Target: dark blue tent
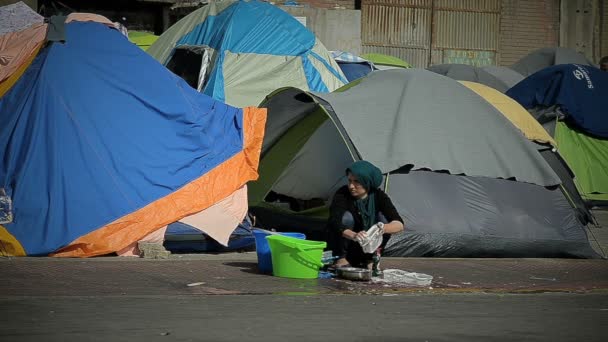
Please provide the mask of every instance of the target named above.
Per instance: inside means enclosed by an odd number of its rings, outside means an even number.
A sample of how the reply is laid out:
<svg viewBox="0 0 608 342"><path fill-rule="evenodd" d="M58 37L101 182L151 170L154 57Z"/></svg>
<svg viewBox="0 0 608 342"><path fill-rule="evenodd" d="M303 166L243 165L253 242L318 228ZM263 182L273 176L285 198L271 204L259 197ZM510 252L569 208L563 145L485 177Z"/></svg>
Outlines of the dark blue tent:
<svg viewBox="0 0 608 342"><path fill-rule="evenodd" d="M374 70L377 70L368 62L362 62L358 63L350 62L336 61L349 82L351 82L355 80L365 76Z"/></svg>
<svg viewBox="0 0 608 342"><path fill-rule="evenodd" d="M595 67L575 64L565 64L546 68L528 77L507 91L507 95L513 98L526 108L559 106L561 111L567 116L567 120L589 134L608 139L608 74Z"/></svg>

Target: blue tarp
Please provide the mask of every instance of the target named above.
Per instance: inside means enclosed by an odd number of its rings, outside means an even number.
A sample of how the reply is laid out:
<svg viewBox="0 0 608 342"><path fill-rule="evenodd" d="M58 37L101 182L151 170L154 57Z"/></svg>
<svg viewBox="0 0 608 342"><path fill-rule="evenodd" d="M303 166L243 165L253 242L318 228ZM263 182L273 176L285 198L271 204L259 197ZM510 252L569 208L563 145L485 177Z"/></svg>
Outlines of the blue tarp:
<svg viewBox="0 0 608 342"><path fill-rule="evenodd" d="M242 110L228 106L199 93L132 43L118 31L98 23L73 22L66 25L66 42L53 44L42 51L19 81L0 101L0 184L12 199L14 221L4 226L21 243L28 255L38 255L50 253L93 231L170 194L203 175L240 151L243 147Z"/></svg>
<svg viewBox="0 0 608 342"><path fill-rule="evenodd" d="M513 98L526 108L560 106L562 111L568 116L568 120L582 130L598 137L608 138L608 73L594 67L573 64L551 66L542 70L528 77L507 91L507 95Z"/></svg>
<svg viewBox="0 0 608 342"><path fill-rule="evenodd" d="M242 251L248 251L255 250L255 239L252 230L251 222L246 218L232 233L229 239L227 246L224 246L206 234L195 228L187 224L180 222L176 222L168 225L165 235L164 247L173 252L219 252Z"/></svg>

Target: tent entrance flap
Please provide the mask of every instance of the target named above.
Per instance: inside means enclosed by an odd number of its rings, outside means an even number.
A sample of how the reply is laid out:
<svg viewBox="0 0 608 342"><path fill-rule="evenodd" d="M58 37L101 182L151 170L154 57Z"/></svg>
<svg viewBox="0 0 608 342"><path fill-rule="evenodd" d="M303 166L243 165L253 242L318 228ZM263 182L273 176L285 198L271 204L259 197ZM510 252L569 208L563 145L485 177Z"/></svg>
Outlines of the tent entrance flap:
<svg viewBox="0 0 608 342"><path fill-rule="evenodd" d="M176 48L167 65L167 68L177 75L184 79L189 85L201 92L205 86L208 79L208 74L212 69L211 64L213 53L213 49L203 46L194 46L184 45Z"/></svg>
<svg viewBox="0 0 608 342"><path fill-rule="evenodd" d="M261 202L268 193L285 168L290 163L292 159L313 134L320 125L328 119L327 113L320 108L322 107L317 107L316 111L304 118L299 123L292 127L278 140L276 144L265 153L260 162L259 177L257 181L250 183L249 192L249 202L255 204Z"/></svg>

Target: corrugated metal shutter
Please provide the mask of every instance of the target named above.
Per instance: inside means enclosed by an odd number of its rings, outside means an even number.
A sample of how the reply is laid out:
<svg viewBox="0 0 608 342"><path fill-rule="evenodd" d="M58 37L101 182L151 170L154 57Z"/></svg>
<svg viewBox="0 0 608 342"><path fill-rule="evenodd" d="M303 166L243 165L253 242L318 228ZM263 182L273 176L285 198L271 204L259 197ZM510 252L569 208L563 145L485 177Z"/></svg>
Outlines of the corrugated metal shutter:
<svg viewBox="0 0 608 342"><path fill-rule="evenodd" d="M391 55L402 59L417 67L425 67L428 63L429 59L431 36L431 17L432 0L362 0L362 48L364 53L373 52Z"/></svg>
<svg viewBox="0 0 608 342"><path fill-rule="evenodd" d="M602 18L600 19L602 27L601 30L601 47L600 58L604 56L608 56L608 0L603 0L600 9Z"/></svg>
<svg viewBox="0 0 608 342"><path fill-rule="evenodd" d="M425 67L430 64L457 63L477 65L495 65L497 60L500 22L500 0L362 0L362 43L364 52L379 52L402 58L417 67Z"/></svg>

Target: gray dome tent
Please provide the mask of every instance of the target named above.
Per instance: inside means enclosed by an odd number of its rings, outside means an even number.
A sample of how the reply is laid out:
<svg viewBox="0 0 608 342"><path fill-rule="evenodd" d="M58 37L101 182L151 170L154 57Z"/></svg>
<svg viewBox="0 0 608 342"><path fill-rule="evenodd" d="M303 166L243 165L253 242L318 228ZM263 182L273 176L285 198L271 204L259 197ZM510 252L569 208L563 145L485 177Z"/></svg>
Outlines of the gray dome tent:
<svg viewBox="0 0 608 342"><path fill-rule="evenodd" d="M525 77L529 76L545 68L556 65L567 64L594 65L584 55L578 52L573 49L561 47L553 47L549 48L543 48L535 50L522 58L510 67L512 69Z"/></svg>
<svg viewBox="0 0 608 342"><path fill-rule="evenodd" d="M518 73L508 68L495 66L479 67L462 64L440 64L428 67L427 70L446 76L455 80L464 81L468 81L480 83L495 89L503 93L520 81L524 79L524 77Z"/></svg>
<svg viewBox="0 0 608 342"><path fill-rule="evenodd" d="M312 93L293 88L281 89L268 96L261 106L268 108L268 117L260 167L260 179L249 186L251 210L260 209L262 221L275 227L293 230L298 224L315 225L309 215L311 210L299 213L282 211L264 202L270 192L302 201L320 199L327 203L336 189L345 183L344 169L355 160L364 159L376 164L385 174L384 189L393 199L406 224L406 231L391 238L385 253L394 256L491 257L596 257L588 242L583 225L577 220L575 211L559 188L560 180L536 149L504 116L483 99L456 81L425 70L411 69L375 72L339 92L327 94Z"/></svg>

